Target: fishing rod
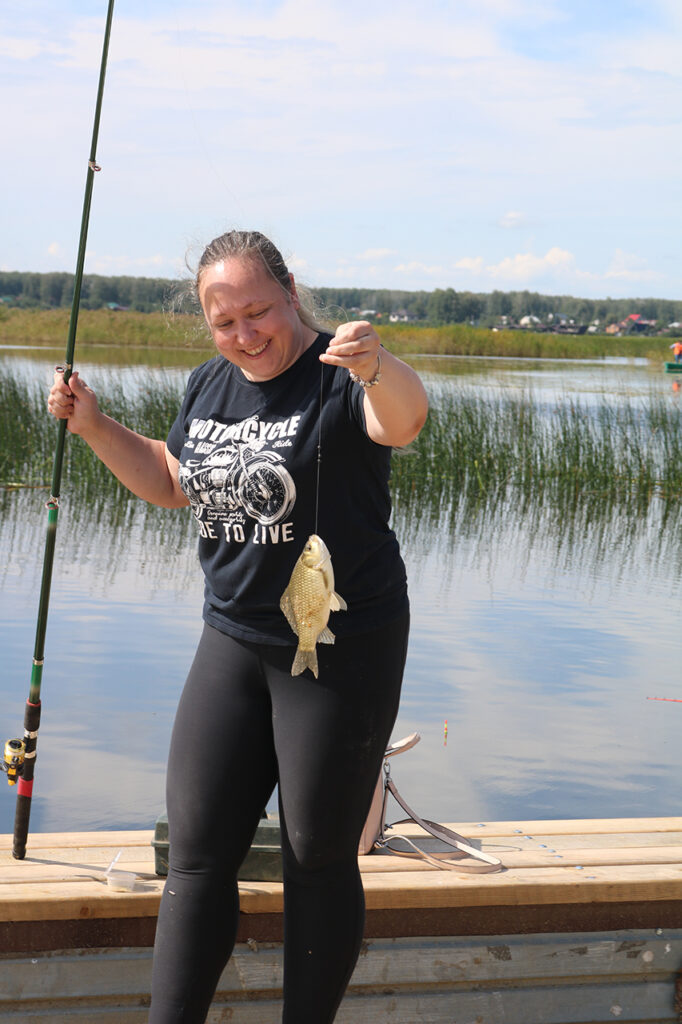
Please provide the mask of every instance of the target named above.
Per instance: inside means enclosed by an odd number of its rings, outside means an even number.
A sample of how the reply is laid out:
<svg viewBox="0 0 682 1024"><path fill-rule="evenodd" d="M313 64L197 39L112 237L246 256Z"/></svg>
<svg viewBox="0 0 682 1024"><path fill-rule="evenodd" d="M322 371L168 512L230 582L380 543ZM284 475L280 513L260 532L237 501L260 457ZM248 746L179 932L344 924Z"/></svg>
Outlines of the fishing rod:
<svg viewBox="0 0 682 1024"><path fill-rule="evenodd" d="M17 799L14 828L13 855L15 859L24 859L29 825L41 708L41 688L44 659L44 648L55 547L67 420L62 418L58 424L57 440L54 458L50 498L46 504L48 519L31 678L24 719L24 738L7 741L0 767L6 772L9 785L17 785ZM101 61L91 145L88 163L73 295L64 364L63 371L64 382L68 382L72 371L94 176L100 169L96 161L96 154L114 2L109 0Z"/></svg>

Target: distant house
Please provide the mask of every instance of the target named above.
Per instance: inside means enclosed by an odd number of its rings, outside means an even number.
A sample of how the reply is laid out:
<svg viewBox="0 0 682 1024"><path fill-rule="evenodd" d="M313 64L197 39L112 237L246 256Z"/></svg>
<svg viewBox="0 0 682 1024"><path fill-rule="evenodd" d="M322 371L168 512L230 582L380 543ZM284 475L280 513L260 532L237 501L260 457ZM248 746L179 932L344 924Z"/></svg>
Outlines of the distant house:
<svg viewBox="0 0 682 1024"><path fill-rule="evenodd" d="M657 320L648 320L644 318L639 314L630 314L620 324L621 333L626 334L643 334L656 328Z"/></svg>
<svg viewBox="0 0 682 1024"><path fill-rule="evenodd" d="M537 329L542 327L542 324L539 318L533 315L524 315L519 322L519 327L527 329Z"/></svg>

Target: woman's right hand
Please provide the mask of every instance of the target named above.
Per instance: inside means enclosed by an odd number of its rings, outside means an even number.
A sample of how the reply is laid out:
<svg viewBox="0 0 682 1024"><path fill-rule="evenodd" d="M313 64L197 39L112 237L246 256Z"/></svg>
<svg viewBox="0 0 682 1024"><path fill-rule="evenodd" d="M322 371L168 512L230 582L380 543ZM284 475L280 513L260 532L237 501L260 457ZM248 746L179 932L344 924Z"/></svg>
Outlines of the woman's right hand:
<svg viewBox="0 0 682 1024"><path fill-rule="evenodd" d="M64 382L62 370L56 370L54 376L54 382L48 397L48 411L58 419L67 419L67 429L74 434L82 434L87 433L89 426L93 425L101 414L94 391L81 380L78 371L72 372L68 384Z"/></svg>

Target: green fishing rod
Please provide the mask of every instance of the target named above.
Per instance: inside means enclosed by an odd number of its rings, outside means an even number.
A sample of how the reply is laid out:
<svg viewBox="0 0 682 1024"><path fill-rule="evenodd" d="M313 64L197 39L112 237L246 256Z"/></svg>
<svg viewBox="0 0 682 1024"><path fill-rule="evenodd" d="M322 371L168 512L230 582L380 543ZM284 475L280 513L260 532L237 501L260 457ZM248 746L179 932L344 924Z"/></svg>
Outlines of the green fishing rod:
<svg viewBox="0 0 682 1024"><path fill-rule="evenodd" d="M15 739L7 741L1 766L7 774L9 784L18 786L13 841L13 857L24 860L29 825L41 708L41 688L44 659L44 649L55 548L62 470L67 424L66 418L58 422L57 440L54 458L50 498L46 504L48 520L30 687L25 709L23 740ZM114 4L114 0L109 0L101 61L94 121L85 188L77 261L64 367L64 381L67 383L72 371L93 186L95 174L100 169L96 161L96 153Z"/></svg>

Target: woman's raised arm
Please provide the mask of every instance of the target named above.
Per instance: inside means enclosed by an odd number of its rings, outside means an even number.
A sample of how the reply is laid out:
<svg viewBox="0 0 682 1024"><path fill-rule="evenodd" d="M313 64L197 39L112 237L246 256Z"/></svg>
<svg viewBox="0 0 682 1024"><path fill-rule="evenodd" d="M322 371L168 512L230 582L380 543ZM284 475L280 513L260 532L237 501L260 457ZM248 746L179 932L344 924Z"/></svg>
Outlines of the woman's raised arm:
<svg viewBox="0 0 682 1024"><path fill-rule="evenodd" d="M80 379L78 372L74 371L65 385L62 373L57 373L48 400L48 409L57 419L66 419L69 431L82 437L97 456L132 493L153 504L171 508L186 506L189 502L178 482L178 461L169 451L164 441L147 437L132 431L100 411L94 391Z"/></svg>
<svg viewBox="0 0 682 1024"><path fill-rule="evenodd" d="M373 441L387 446L400 447L410 443L419 433L424 424L428 411L428 401L424 387L418 375L405 363L380 347L380 339L371 324L365 321L354 321L339 326L325 353L320 356L321 361L345 367L364 381L370 382L380 372L376 385L365 388L364 407L368 435Z"/></svg>

